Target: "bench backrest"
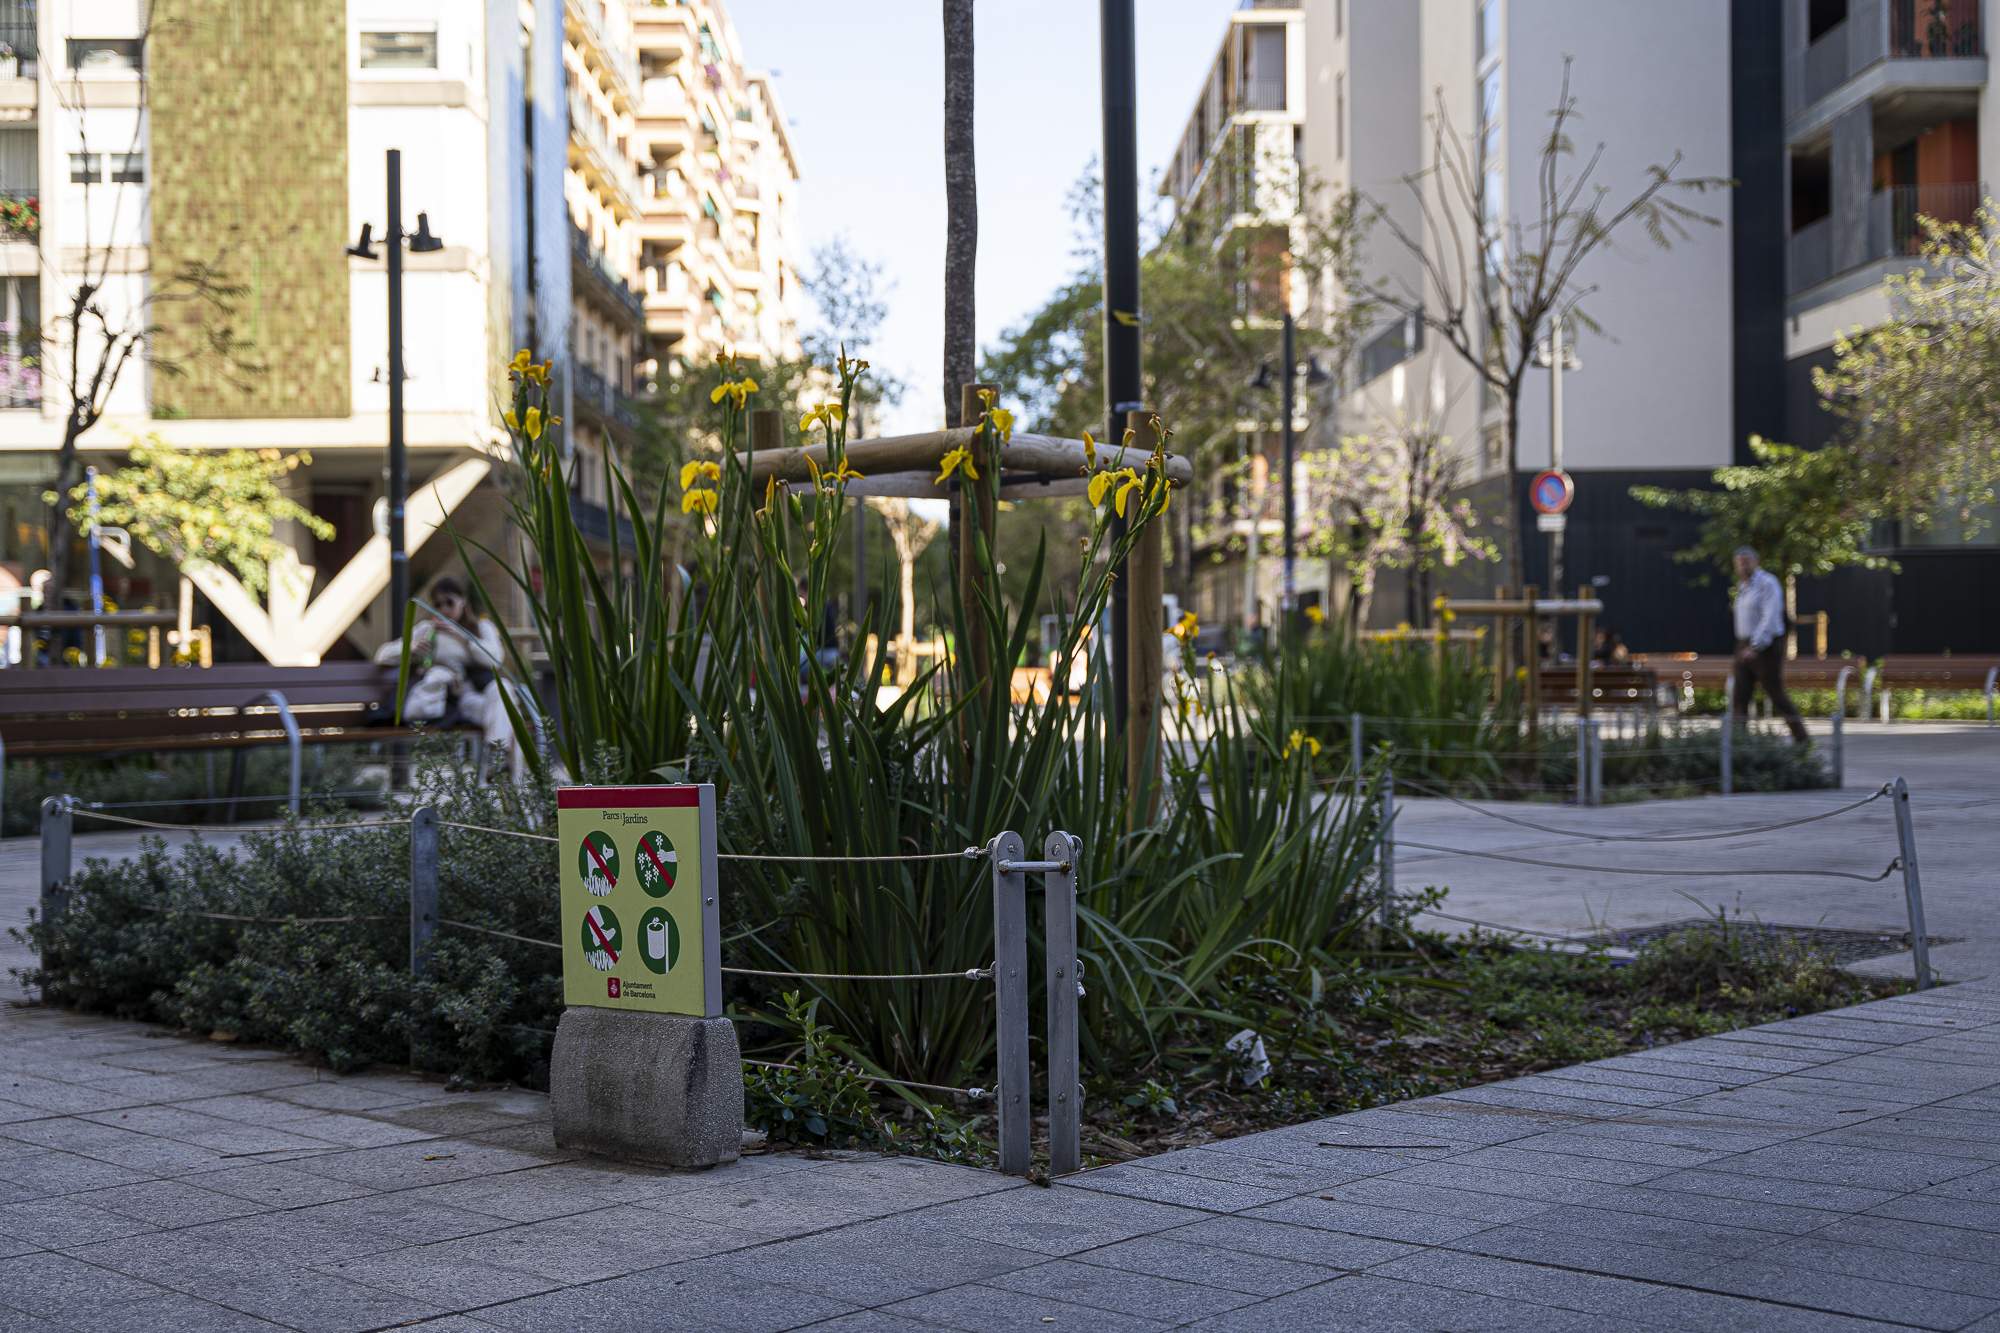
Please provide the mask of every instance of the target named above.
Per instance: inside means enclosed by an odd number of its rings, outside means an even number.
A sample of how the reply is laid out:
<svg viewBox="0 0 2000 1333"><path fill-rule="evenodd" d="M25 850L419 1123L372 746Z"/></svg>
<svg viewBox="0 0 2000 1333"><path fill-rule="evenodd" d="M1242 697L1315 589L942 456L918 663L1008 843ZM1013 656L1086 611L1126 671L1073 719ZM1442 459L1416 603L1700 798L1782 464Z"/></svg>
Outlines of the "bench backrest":
<svg viewBox="0 0 2000 1333"><path fill-rule="evenodd" d="M256 707L267 692L282 693L302 727L362 725L387 718L396 669L367 662L342 662L313 667L275 667L259 664L233 664L207 668L12 669L0 674L0 738L9 741L98 737L130 733L138 744L147 736L183 736L234 728L245 709ZM277 725L275 716L252 715L258 727Z"/></svg>

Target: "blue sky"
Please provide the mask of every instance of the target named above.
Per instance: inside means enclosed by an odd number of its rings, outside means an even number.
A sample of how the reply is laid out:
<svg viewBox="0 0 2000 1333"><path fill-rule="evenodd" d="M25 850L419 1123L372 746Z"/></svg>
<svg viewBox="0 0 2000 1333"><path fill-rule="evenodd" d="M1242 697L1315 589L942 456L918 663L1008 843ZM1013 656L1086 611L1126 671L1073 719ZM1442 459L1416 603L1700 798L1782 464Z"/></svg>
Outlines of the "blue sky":
<svg viewBox="0 0 2000 1333"><path fill-rule="evenodd" d="M888 266L890 319L868 359L908 380L911 388L889 422L868 423L868 431L933 429L941 424L942 277L945 217L942 190L942 38L939 0L867 0L862 4L828 5L799 0L731 0L730 9L748 65L775 70L801 169L801 259L819 243L844 231L858 251ZM976 9L976 146L980 199L977 329L982 348L1035 307L1074 268L1076 241L1066 203L1072 185L1100 151L1098 7L1089 0L981 0ZM1234 0L1137 0L1141 185L1145 201L1189 114L1201 77L1220 43Z"/></svg>

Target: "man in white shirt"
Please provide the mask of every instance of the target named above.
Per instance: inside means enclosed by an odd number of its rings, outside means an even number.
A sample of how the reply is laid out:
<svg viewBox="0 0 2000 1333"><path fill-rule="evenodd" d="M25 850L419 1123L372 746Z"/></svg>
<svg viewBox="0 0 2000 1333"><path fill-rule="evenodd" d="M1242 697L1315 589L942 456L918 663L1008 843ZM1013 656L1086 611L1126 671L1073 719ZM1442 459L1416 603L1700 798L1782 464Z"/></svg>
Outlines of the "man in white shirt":
<svg viewBox="0 0 2000 1333"><path fill-rule="evenodd" d="M1735 665L1734 720L1739 726L1746 722L1752 689L1761 684L1775 711L1783 717L1795 741L1804 745L1808 739L1806 728L1784 685L1786 619L1784 589L1776 577L1761 568L1756 550L1746 546L1733 553L1737 582L1733 607L1736 647Z"/></svg>

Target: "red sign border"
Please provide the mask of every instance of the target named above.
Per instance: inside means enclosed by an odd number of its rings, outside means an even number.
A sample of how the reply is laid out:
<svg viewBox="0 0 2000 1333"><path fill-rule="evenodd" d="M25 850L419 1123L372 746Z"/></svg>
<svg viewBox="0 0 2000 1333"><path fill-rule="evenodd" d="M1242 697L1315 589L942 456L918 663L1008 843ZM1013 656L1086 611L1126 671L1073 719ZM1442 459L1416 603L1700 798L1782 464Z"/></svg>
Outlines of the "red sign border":
<svg viewBox="0 0 2000 1333"><path fill-rule="evenodd" d="M1575 483L1567 472L1553 469L1545 469L1535 475L1529 486L1529 497L1531 506L1539 514L1564 514L1573 502L1575 494ZM1543 481L1550 478L1561 480L1564 491L1561 503L1553 508L1545 508L1537 493Z"/></svg>
<svg viewBox="0 0 2000 1333"><path fill-rule="evenodd" d="M587 786L558 788L558 809L583 809L616 807L639 808L694 808L700 805L700 786L692 784L650 786L602 787Z"/></svg>

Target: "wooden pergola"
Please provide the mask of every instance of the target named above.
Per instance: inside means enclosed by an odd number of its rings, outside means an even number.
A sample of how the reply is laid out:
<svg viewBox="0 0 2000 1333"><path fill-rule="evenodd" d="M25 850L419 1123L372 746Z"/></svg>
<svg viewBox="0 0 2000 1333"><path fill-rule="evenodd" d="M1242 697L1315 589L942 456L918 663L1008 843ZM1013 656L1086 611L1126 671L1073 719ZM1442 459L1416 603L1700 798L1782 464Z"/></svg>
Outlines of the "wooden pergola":
<svg viewBox="0 0 2000 1333"><path fill-rule="evenodd" d="M989 489L961 493L956 481L937 482L943 458L954 449L971 448L979 428L968 426L916 434L851 440L844 447L849 466L862 475L846 484L849 496L944 500L952 505L960 595L967 605L974 604L975 543L983 533L990 551L998 524L997 500L1018 502L1085 495L1092 472L1114 472L1129 466L1143 472L1154 452L1139 445L1096 444L1094 470L1083 440L1016 432L999 446L1000 483L997 496ZM1126 580L1128 661L1119 665L1125 674L1129 712L1126 720L1128 774L1136 791L1150 756L1157 776L1159 723L1163 694L1164 578L1160 523L1143 530L1119 576ZM775 410L760 409L751 413L750 452L741 457L754 490L773 478L785 485L812 485L814 470L826 468L826 445L784 446L782 420ZM981 625L977 625L965 646L977 678L991 682L995 665ZM1195 477L1189 459L1168 453L1164 463L1167 480L1186 487ZM992 386L968 385L963 388L961 420L974 420L980 415L979 391ZM1136 438L1145 432L1148 413L1132 412L1127 417Z"/></svg>

